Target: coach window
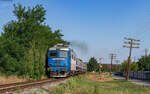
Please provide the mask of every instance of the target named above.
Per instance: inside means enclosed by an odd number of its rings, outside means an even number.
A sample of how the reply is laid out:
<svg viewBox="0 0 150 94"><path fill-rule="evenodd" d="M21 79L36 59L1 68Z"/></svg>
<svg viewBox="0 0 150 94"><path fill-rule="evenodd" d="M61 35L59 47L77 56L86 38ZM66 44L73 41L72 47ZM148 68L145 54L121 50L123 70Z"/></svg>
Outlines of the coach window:
<svg viewBox="0 0 150 94"><path fill-rule="evenodd" d="M60 53L60 57L65 58L67 58L67 51L65 51L61 50Z"/></svg>
<svg viewBox="0 0 150 94"><path fill-rule="evenodd" d="M50 53L50 57L55 58L57 57L57 51L51 51Z"/></svg>

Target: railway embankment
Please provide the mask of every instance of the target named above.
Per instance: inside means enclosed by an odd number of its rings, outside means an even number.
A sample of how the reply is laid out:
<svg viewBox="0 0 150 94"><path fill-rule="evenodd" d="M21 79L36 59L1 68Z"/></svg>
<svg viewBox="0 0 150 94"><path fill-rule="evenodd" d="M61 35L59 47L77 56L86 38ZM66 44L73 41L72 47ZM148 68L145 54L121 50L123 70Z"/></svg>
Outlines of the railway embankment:
<svg viewBox="0 0 150 94"><path fill-rule="evenodd" d="M59 79L48 79L36 80L32 81L20 82L15 83L7 84L0 85L0 94L39 94L43 93L41 94L47 94L42 92L46 92L49 93L51 91L52 87L54 87L61 83L66 81L68 78L61 78ZM39 93L36 93L37 92Z"/></svg>
<svg viewBox="0 0 150 94"><path fill-rule="evenodd" d="M61 84L65 84L67 81L67 79L63 79L65 80L58 80L50 83L46 83L41 85L37 85L33 87L24 89L23 90L19 90L12 93L14 94L53 94L53 90L55 87L60 85Z"/></svg>

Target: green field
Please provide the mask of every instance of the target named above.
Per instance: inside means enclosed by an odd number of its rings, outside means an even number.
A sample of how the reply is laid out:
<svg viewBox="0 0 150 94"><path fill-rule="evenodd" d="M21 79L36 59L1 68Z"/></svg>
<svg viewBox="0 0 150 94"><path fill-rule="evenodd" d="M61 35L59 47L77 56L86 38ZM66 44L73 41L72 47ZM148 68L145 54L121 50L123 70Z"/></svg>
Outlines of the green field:
<svg viewBox="0 0 150 94"><path fill-rule="evenodd" d="M54 87L54 92L52 93L57 94L150 94L150 92L149 88L147 88L143 86L139 86L135 85L129 81L121 80L117 80L113 79L108 81L97 81L89 79L88 76L76 76L78 77L71 78L68 80L66 84L62 84L58 86L55 89Z"/></svg>

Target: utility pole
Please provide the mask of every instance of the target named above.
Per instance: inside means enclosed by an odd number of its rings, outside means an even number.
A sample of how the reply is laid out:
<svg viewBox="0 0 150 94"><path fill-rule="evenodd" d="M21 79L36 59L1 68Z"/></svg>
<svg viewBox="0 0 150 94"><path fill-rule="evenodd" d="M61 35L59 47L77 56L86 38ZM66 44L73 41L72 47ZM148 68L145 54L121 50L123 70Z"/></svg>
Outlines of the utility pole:
<svg viewBox="0 0 150 94"><path fill-rule="evenodd" d="M145 47L145 53L144 60L146 63L146 59L148 55L148 51ZM149 71L149 64L147 64L147 71Z"/></svg>
<svg viewBox="0 0 150 94"><path fill-rule="evenodd" d="M132 38L125 38L123 39L128 40L128 42L124 42L125 44L129 44L129 46L125 45L123 47L131 49L129 51L128 62L126 74L126 80L129 80L129 71L131 59L132 48L140 48L138 47L134 47L134 45L141 45L138 43L133 43L136 41L137 42L141 40L137 40Z"/></svg>
<svg viewBox="0 0 150 94"><path fill-rule="evenodd" d="M117 58L115 57L117 56L113 53L111 53L110 56L111 60L110 73L111 75L112 71L112 67L113 59Z"/></svg>
<svg viewBox="0 0 150 94"><path fill-rule="evenodd" d="M145 56L149 55L148 54L148 49L145 48Z"/></svg>

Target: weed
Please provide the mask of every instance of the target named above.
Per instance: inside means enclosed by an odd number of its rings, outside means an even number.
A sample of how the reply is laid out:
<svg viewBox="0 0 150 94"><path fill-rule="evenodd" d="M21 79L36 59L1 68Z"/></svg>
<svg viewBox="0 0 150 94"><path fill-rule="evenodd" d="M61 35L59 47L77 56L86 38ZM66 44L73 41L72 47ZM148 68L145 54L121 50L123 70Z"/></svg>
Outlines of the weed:
<svg viewBox="0 0 150 94"><path fill-rule="evenodd" d="M17 85L16 86L16 87L11 89L11 91L15 91L19 89L21 87Z"/></svg>
<svg viewBox="0 0 150 94"><path fill-rule="evenodd" d="M98 86L96 84L94 87L94 93L92 94L99 94L98 90Z"/></svg>

